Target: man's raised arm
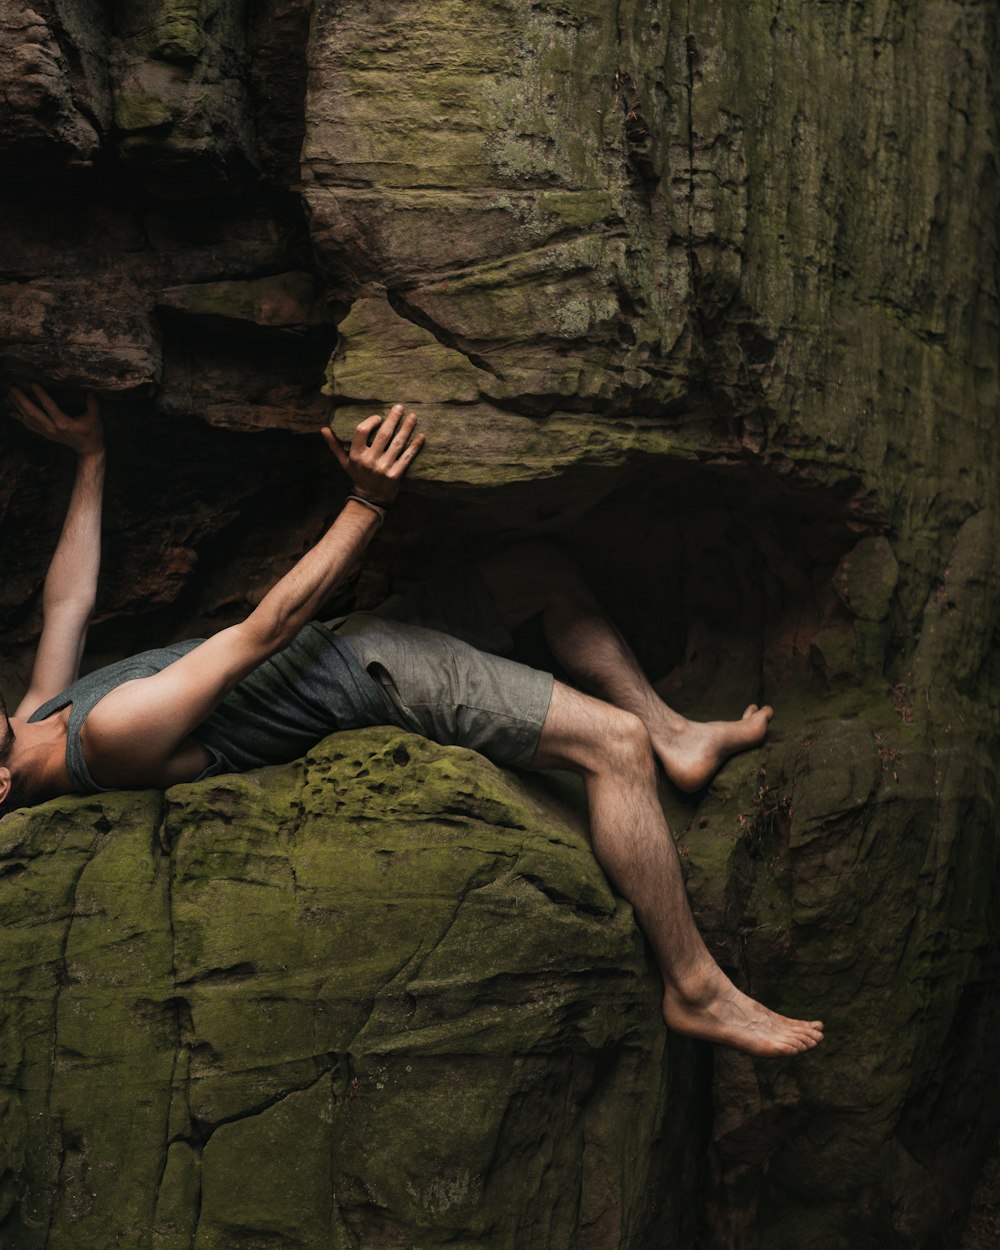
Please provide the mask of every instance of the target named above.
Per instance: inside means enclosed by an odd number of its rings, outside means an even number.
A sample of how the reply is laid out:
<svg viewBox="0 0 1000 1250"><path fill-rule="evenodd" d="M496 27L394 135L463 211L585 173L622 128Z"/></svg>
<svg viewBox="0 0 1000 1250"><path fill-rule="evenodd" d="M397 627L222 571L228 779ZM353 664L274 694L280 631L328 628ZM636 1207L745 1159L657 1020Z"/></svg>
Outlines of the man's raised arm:
<svg viewBox="0 0 1000 1250"><path fill-rule="evenodd" d="M330 593L350 571L381 524L381 506L395 499L402 476L423 444L423 434L411 438L417 418L396 405L384 420L372 416L358 426L348 455L327 430L327 442L355 486L357 494L350 497L328 531L267 594L244 622L220 631L157 674L121 684L96 704L83 729L83 745L91 772L100 784L111 786L157 785L181 744L241 680L266 659L289 644L304 625L313 620Z"/></svg>
<svg viewBox="0 0 1000 1250"><path fill-rule="evenodd" d="M77 455L76 473L64 524L46 576L43 593L43 627L28 689L15 714L25 718L76 680L90 619L93 613L101 555L101 522L105 459L102 427L96 397L88 396L84 414L73 418L62 411L40 386L33 385L34 400L19 388L13 388L8 396L11 414L32 431L72 449Z"/></svg>

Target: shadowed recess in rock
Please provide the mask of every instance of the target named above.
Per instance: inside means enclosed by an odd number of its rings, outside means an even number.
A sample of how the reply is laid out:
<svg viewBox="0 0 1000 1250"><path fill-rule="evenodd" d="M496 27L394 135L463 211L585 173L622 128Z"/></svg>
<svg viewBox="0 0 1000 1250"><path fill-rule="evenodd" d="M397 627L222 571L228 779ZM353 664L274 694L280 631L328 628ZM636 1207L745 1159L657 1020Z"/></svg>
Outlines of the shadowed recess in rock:
<svg viewBox="0 0 1000 1250"><path fill-rule="evenodd" d="M589 857L572 789L499 772L475 757L371 732L328 742L305 764L202 787L52 804L0 828L0 936L6 1019L0 1051L0 1237L15 1250L287 1246L442 1245L525 1250L803 1250L933 1250L957 1244L980 1159L997 1134L997 659L997 8L970 0L884 7L762 0L558 0L142 0L1 2L0 370L4 382L39 380L72 405L92 388L104 403L110 445L105 571L88 664L233 622L317 536L347 491L313 429L331 417L338 433L397 399L416 408L429 441L365 568L329 608L367 607L422 575L528 535L552 535L571 549L664 694L698 716L731 715L752 699L778 708L765 747L732 760L701 795L664 794L699 924L729 975L780 1010L821 1012L828 1026L822 1051L793 1067L703 1053L656 1030L658 988L636 927ZM61 518L70 466L8 421L0 460L2 687L16 697L38 635L41 580Z"/></svg>

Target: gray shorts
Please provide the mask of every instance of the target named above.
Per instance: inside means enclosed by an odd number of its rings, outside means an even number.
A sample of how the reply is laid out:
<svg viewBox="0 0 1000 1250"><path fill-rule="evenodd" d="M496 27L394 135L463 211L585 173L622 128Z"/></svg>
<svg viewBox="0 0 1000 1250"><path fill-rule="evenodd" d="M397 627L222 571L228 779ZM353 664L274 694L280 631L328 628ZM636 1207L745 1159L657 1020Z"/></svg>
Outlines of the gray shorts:
<svg viewBox="0 0 1000 1250"><path fill-rule="evenodd" d="M553 690L553 676L503 657L513 642L498 617L490 592L476 569L459 575L429 580L410 592L392 597L371 612L357 612L329 624L367 670L381 681L398 725L445 745L460 745L479 752L504 766L527 767L534 756Z"/></svg>

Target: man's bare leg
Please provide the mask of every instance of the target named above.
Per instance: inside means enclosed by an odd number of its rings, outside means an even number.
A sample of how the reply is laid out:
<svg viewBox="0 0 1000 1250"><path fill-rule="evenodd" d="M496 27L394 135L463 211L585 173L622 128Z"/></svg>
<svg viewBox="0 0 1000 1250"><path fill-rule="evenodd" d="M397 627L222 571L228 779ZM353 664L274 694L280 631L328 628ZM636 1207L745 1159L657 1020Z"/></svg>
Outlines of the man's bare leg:
<svg viewBox="0 0 1000 1250"><path fill-rule="evenodd" d="M813 1048L822 1038L822 1024L788 1018L772 1012L738 990L714 961L697 929L687 899L678 853L658 799L654 761L648 731L639 718L557 682L533 763L538 768L569 768L581 774L586 785L594 853L616 888L631 904L661 968L665 987L662 1012L668 1025L679 1032L761 1056L789 1055Z"/></svg>
<svg viewBox="0 0 1000 1250"><path fill-rule="evenodd" d="M689 720L672 709L656 694L627 643L604 613L569 559L555 544L542 540L512 546L479 564L506 627L511 628L540 613L546 639L556 659L584 688L603 699L638 716L646 726L655 751L671 781L684 792L694 792L706 784L729 756L760 744L766 734L773 709L750 704L737 721L699 722Z"/></svg>

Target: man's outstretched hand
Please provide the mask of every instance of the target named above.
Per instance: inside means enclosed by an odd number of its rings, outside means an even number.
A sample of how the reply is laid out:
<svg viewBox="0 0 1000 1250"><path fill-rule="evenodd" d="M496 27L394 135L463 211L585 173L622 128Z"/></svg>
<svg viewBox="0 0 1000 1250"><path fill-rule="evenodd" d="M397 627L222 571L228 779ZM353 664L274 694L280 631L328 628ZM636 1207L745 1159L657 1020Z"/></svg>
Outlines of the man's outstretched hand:
<svg viewBox="0 0 1000 1250"><path fill-rule="evenodd" d="M391 503L397 497L402 477L426 440L423 432L412 437L417 419L413 412L405 415L402 404L395 404L384 419L377 415L370 416L357 425L349 451L345 451L331 429L325 428L321 431L330 449L351 480L357 493L372 502L383 504Z"/></svg>
<svg viewBox="0 0 1000 1250"><path fill-rule="evenodd" d="M34 401L20 387L12 387L7 396L10 414L29 429L51 441L70 447L79 457L103 452L103 431L97 398L92 394L88 394L84 413L78 416L71 416L63 411L39 384L33 383Z"/></svg>

